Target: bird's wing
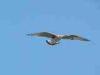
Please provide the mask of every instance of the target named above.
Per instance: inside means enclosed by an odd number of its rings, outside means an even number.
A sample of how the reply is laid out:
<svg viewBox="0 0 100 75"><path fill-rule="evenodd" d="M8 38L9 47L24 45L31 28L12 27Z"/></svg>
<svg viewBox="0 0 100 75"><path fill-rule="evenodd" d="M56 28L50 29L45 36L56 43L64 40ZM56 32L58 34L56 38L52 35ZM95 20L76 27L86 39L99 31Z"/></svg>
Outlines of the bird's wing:
<svg viewBox="0 0 100 75"><path fill-rule="evenodd" d="M63 38L61 39L65 39L74 40L87 41L91 41L86 38L81 37L76 35L65 35L61 37Z"/></svg>
<svg viewBox="0 0 100 75"><path fill-rule="evenodd" d="M56 36L57 35L47 32L38 32L40 33L36 33L26 34L29 36L34 36L43 37L52 38Z"/></svg>

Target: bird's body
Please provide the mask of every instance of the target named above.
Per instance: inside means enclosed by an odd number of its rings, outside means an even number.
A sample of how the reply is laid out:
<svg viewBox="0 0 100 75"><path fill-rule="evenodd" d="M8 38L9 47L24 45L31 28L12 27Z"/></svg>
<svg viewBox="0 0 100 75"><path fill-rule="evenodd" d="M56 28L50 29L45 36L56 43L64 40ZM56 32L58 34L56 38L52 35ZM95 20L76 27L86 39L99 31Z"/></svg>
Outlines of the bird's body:
<svg viewBox="0 0 100 75"><path fill-rule="evenodd" d="M26 35L32 36L45 37L50 38L49 42L47 39L46 42L46 43L50 45L54 45L59 44L59 42L61 39L74 40L87 41L91 41L87 39L76 35L58 35L47 32L41 32L39 33L34 33L28 34Z"/></svg>
<svg viewBox="0 0 100 75"><path fill-rule="evenodd" d="M50 45L54 45L59 44L59 42L61 39L61 37L57 36L55 38L51 38L48 42L48 40L45 41Z"/></svg>

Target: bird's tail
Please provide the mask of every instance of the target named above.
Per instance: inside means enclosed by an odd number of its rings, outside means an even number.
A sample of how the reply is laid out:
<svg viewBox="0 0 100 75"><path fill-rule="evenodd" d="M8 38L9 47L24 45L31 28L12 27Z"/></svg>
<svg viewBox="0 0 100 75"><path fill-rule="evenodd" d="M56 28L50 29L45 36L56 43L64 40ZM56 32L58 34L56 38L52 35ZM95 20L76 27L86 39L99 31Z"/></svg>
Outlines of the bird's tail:
<svg viewBox="0 0 100 75"><path fill-rule="evenodd" d="M58 42L54 43L50 43L47 39L46 42L46 43L50 45L55 45L60 43Z"/></svg>

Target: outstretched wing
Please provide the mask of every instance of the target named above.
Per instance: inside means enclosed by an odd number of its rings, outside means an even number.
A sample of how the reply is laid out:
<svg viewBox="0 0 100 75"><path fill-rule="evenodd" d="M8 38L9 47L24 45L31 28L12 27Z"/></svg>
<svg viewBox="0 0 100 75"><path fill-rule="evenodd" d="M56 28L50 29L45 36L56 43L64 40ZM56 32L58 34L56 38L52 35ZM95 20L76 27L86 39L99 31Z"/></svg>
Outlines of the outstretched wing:
<svg viewBox="0 0 100 75"><path fill-rule="evenodd" d="M48 32L39 32L41 33L36 33L26 34L29 36L33 36L44 37L51 38L56 37L56 35Z"/></svg>
<svg viewBox="0 0 100 75"><path fill-rule="evenodd" d="M61 39L65 39L74 40L87 41L91 41L86 38L81 37L76 35L65 35L61 37L63 38Z"/></svg>

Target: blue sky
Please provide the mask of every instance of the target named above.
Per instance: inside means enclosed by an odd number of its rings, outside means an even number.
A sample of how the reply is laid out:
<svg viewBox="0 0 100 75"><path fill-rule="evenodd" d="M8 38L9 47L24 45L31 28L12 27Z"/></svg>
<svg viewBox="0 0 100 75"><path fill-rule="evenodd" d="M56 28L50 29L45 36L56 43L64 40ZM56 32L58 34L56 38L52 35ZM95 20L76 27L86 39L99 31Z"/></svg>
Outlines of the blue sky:
<svg viewBox="0 0 100 75"><path fill-rule="evenodd" d="M100 75L100 38L100 34L99 36L100 30L100 1L98 0L1 0L0 3L0 33L1 31L0 40L0 75ZM70 41L61 41L62 43L56 46L50 47L52 46L48 46L45 42L46 38L42 38L44 39L31 37L26 36L27 33L31 33L40 32L42 31L46 31L51 32L58 34L75 34L83 36L91 40L91 42Z"/></svg>

